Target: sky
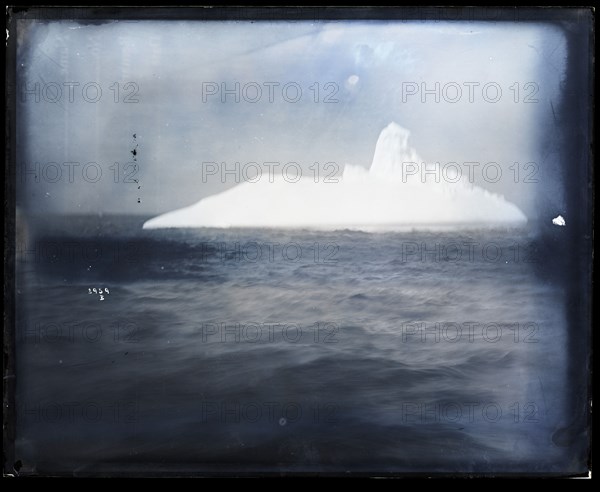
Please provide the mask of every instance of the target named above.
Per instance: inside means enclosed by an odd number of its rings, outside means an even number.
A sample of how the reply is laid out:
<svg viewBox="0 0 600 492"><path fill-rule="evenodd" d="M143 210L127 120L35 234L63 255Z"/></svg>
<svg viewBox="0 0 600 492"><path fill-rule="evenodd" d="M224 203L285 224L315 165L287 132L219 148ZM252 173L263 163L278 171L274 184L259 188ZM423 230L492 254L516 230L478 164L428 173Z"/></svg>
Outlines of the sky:
<svg viewBox="0 0 600 492"><path fill-rule="evenodd" d="M383 21L287 22L113 21L101 24L20 20L17 27L17 204L30 213L113 213L154 215L192 204L205 197L235 186L254 171L247 163L278 163L275 173L289 162L297 163L305 177L342 169L347 164L369 167L380 131L393 121L410 131L410 144L427 163L458 163L464 173L473 168L472 182L517 204L530 219L564 209L562 141L556 122L565 81L567 48L564 34L554 25L537 23ZM551 197L544 202L551 210L539 210L539 194ZM206 174L208 161L217 163L216 174ZM235 172L221 177L225 166Z"/></svg>

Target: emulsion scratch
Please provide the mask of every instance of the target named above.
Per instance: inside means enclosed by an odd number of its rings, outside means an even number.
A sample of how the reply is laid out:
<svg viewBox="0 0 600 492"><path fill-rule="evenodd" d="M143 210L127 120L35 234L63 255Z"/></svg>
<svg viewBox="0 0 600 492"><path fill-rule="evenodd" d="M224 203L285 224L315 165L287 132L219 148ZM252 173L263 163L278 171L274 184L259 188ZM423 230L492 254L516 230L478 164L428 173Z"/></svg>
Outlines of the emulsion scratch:
<svg viewBox="0 0 600 492"><path fill-rule="evenodd" d="M137 162L137 158L138 150L137 152L138 147L137 138L137 133L133 133L133 139L135 144L134 148L130 151L133 157L133 162ZM138 185L137 189L139 190L141 189L141 185L139 185L139 181L136 179L133 181ZM139 204L141 203L141 199L138 195L137 199L137 203ZM136 165L136 171L137 169L137 164Z"/></svg>

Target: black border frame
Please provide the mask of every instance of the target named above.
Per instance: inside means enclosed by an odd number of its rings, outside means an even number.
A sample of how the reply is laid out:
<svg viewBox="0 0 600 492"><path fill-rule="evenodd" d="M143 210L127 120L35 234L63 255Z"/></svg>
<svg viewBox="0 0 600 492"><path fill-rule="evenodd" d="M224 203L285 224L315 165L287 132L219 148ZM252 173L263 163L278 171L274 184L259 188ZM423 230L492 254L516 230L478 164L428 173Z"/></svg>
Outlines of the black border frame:
<svg viewBox="0 0 600 492"><path fill-rule="evenodd" d="M568 73L588 73L585 81L567 78L562 111L566 116L562 123L563 137L567 143L562 150L563 159L569 163L568 179L565 183L569 227L565 229L568 243L574 245L566 262L567 273L563 281L569 287L566 296L569 352L568 379L573 384L565 390L565 399L570 402L573 419L569 429L573 440L584 432L588 433L588 469L591 469L592 328L595 317L592 311L593 269L594 140L595 110L594 80L595 76L595 11L593 6L571 7L434 7L430 6L412 7L273 7L209 6L187 7L15 7L8 7L6 24L10 35L6 49L5 97L4 244L3 417L4 476L16 476L14 443L16 414L14 396L17 377L15 373L15 244L15 211L16 181L14 171L17 159L16 134L17 115L16 94L16 21L20 19L37 19L44 21L67 19L93 24L100 24L114 20L132 20L275 21L382 20L415 21L465 20L499 22L550 22L563 29L568 39ZM157 465L148 463L154 470L128 469L94 470L88 475L105 476L319 476L454 477L492 476L510 478L523 477L523 474L461 474L391 473L373 473L336 470L331 472L300 472L292 470L246 470L233 472L215 469L200 472L196 463L186 472L184 464L178 471L157 469ZM586 473L578 475L533 473L527 477L587 477ZM70 476L74 474L56 472L53 476ZM577 56L586 50L590 57ZM588 354L584 360L579 354ZM591 92L583 92L587 86Z"/></svg>

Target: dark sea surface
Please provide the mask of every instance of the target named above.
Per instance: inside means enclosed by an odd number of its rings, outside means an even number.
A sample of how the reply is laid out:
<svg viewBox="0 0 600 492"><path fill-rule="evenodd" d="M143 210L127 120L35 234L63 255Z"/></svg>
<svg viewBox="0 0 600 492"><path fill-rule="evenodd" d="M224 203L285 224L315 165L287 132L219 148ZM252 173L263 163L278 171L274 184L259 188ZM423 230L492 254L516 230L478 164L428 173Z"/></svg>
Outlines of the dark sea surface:
<svg viewBox="0 0 600 492"><path fill-rule="evenodd" d="M220 471L393 472L541 472L569 470L557 432L566 425L566 325L563 287L550 274L557 265L540 253L537 238L526 229L383 233L235 229L142 230L143 217L49 217L20 229L17 240L17 455L26 471L73 473L133 471L210 472Z"/></svg>

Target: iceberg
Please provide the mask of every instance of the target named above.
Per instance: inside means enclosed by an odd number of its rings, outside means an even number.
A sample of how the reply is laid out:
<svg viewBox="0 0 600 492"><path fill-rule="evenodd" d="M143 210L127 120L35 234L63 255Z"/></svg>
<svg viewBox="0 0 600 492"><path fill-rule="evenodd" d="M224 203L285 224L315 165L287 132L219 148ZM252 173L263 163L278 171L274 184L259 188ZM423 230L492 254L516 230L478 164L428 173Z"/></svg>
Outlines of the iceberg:
<svg viewBox="0 0 600 492"><path fill-rule="evenodd" d="M422 174L414 171L416 165L423 161L409 144L410 131L393 122L380 132L370 170L347 163L338 182L315 181L313 177L302 177L298 181L286 180L284 176L276 176L271 179L243 183L221 193L204 198L193 205L157 216L144 223L144 229L168 228L196 228L203 227L226 228L238 227L253 228L304 228L326 230L348 229L370 231L376 230L387 231L443 227L512 225L516 226L527 222L527 218L517 206L498 195L470 183L465 176L454 174L443 179L423 179Z"/></svg>

